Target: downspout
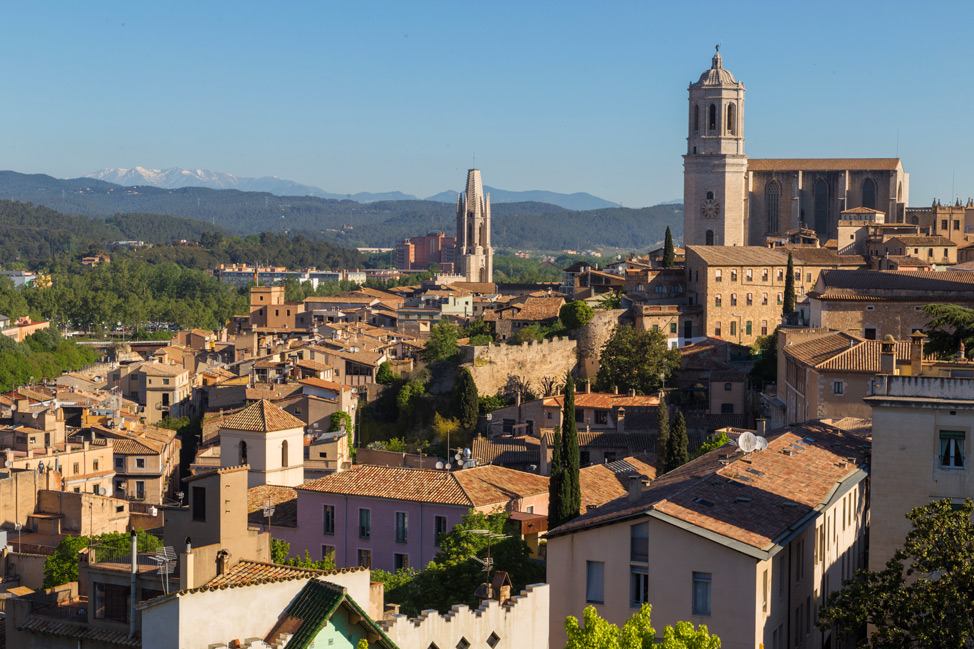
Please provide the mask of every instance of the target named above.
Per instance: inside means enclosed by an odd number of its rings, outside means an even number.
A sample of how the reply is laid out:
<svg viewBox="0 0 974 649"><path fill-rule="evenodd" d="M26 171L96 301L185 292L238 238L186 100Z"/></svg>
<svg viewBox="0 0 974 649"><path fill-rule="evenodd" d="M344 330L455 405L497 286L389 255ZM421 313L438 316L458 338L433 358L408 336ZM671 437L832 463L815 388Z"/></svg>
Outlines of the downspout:
<svg viewBox="0 0 974 649"><path fill-rule="evenodd" d="M137 535L133 529L130 536L131 542L131 575L130 598L130 607L129 614L130 618L129 633L130 638L134 638L136 631L136 614L137 592L137 562L138 558L137 551Z"/></svg>

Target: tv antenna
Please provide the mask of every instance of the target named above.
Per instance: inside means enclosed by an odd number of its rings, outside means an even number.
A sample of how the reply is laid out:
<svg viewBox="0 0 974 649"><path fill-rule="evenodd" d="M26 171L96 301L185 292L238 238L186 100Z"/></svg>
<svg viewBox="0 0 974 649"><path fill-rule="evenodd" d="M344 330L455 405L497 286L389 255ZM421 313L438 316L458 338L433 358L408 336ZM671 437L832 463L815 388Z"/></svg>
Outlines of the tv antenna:
<svg viewBox="0 0 974 649"><path fill-rule="evenodd" d="M156 553L149 558L158 565L157 574L160 575L160 580L165 594L169 594L169 580L168 575L173 572L175 566L177 561L177 556L172 546L164 546L156 549Z"/></svg>
<svg viewBox="0 0 974 649"><path fill-rule="evenodd" d="M490 530L478 529L463 530L468 533L480 535L486 537L488 542L487 551L487 557L483 559L475 555L470 557L482 565L485 573L487 573L487 580L489 584L489 573L493 565L493 560L491 556L491 545L492 540L497 540L509 538L509 535L501 534Z"/></svg>

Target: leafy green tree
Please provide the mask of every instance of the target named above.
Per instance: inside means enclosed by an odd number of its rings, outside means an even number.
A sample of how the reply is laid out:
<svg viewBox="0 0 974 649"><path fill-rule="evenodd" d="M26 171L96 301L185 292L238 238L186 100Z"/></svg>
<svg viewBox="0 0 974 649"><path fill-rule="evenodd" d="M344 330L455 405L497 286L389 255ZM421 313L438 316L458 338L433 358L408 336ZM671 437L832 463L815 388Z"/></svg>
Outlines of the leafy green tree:
<svg viewBox="0 0 974 649"><path fill-rule="evenodd" d="M570 330L576 330L584 326L591 320L594 315L594 310L587 304L583 301L578 300L566 303L559 309L559 318L564 325Z"/></svg>
<svg viewBox="0 0 974 649"><path fill-rule="evenodd" d="M287 559L290 549L290 545L287 541L272 538L271 543L271 550L272 562L278 564L283 564Z"/></svg>
<svg viewBox="0 0 974 649"><path fill-rule="evenodd" d="M50 588L78 580L78 553L90 545L98 546L95 557L98 561L98 551L107 552L113 556L128 554L130 550L130 533L115 532L103 534L90 538L86 536L66 536L57 545L54 553L45 560L43 568L44 574L43 588ZM137 548L139 552L147 552L155 550L161 543L157 537L138 528L136 532L137 540Z"/></svg>
<svg viewBox="0 0 974 649"><path fill-rule="evenodd" d="M382 384L391 384L401 378L399 374L393 372L390 363L387 361L383 361L380 365L376 375L376 382Z"/></svg>
<svg viewBox="0 0 974 649"><path fill-rule="evenodd" d="M965 354L969 359L974 351L974 309L952 304L928 304L922 308L923 313L931 320L924 329L929 338L923 348L926 353L942 358L953 358L959 350L962 342L965 347Z"/></svg>
<svg viewBox="0 0 974 649"><path fill-rule="evenodd" d="M329 422L328 432L333 432L341 430L343 427L351 436L353 432L353 423L350 414L343 411L336 411L330 415Z"/></svg>
<svg viewBox="0 0 974 649"><path fill-rule="evenodd" d="M657 423L656 458L658 468L662 471L667 445L670 429L669 416L668 409L665 398L661 398L657 410Z"/></svg>
<svg viewBox="0 0 974 649"><path fill-rule="evenodd" d="M597 388L603 392L611 392L615 386L621 390L633 389L638 394L653 394L659 390L664 379L679 367L680 353L675 349L668 349L664 335L658 331L646 331L627 324L623 324L618 326L603 347L600 359L600 368L596 378Z"/></svg>
<svg viewBox="0 0 974 649"><path fill-rule="evenodd" d="M705 441L697 450L694 456L695 458L703 455L708 452L722 447L731 441L724 431L719 434Z"/></svg>
<svg viewBox="0 0 974 649"><path fill-rule="evenodd" d="M598 306L599 310L609 310L622 308L622 294L618 291L605 293L599 301Z"/></svg>
<svg viewBox="0 0 974 649"><path fill-rule="evenodd" d="M457 381L454 385L452 396L453 408L459 422L460 427L471 432L477 424L479 406L477 386L468 368L461 368Z"/></svg>
<svg viewBox="0 0 974 649"><path fill-rule="evenodd" d="M549 492L548 517L549 529L553 529L563 523L562 513L566 507L564 501L564 491L565 471L562 450L563 446L562 439L562 432L560 428L556 428L553 438L551 463L549 477Z"/></svg>
<svg viewBox="0 0 974 649"><path fill-rule="evenodd" d="M777 375L777 338L779 328L776 328L769 336L758 336L753 346L758 357L749 374L752 382L757 386L762 386L766 383L772 383L776 381Z"/></svg>
<svg viewBox="0 0 974 649"><path fill-rule="evenodd" d="M584 626L580 626L578 620L573 616L569 616L564 623L568 639L564 649L649 649L653 648L666 649L719 649L721 645L719 638L710 635L706 626L701 624L697 629L691 622L680 621L674 626L666 626L663 631L663 642L655 643L656 632L651 623L651 605L643 604L640 610L632 615L621 628L606 621L599 616L594 606L587 606L583 612Z"/></svg>
<svg viewBox="0 0 974 649"><path fill-rule="evenodd" d="M907 516L913 525L903 544L880 571L858 570L855 579L845 581L842 589L831 594L821 610L818 625L821 630L835 629L840 640L859 636L868 623L873 629L857 646L875 649L894 649L940 647L962 648L971 646L974 641L974 619L972 601L974 593L974 502L968 497L962 505L954 505L948 498L915 508Z"/></svg>
<svg viewBox="0 0 974 649"><path fill-rule="evenodd" d="M688 447L688 439L686 431L686 425L683 413L679 412L673 424L667 441L666 454L666 458L664 464L664 472L669 472L685 464L689 461Z"/></svg>
<svg viewBox="0 0 974 649"><path fill-rule="evenodd" d="M518 330L509 340L509 344L514 345L519 345L523 343L535 342L541 340L543 336L541 326L537 323L533 323Z"/></svg>
<svg viewBox="0 0 974 649"><path fill-rule="evenodd" d="M460 331L458 326L444 319L431 327L429 339L426 344L423 354L424 360L429 363L434 363L453 359L459 354L459 348L457 342L460 336Z"/></svg>
<svg viewBox="0 0 974 649"><path fill-rule="evenodd" d="M664 245L664 249L662 263L663 268L671 268L675 266L675 252L671 230L669 226L666 227Z"/></svg>
<svg viewBox="0 0 974 649"><path fill-rule="evenodd" d="M793 254L789 251L786 273L782 313L786 316L795 312L796 304L794 266Z"/></svg>

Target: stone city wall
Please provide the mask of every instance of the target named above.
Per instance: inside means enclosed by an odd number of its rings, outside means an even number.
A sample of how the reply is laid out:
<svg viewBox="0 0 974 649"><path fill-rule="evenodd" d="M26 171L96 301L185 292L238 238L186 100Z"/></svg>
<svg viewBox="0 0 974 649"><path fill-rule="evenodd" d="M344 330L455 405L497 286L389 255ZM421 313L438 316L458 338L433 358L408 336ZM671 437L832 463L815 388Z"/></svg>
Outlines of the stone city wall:
<svg viewBox="0 0 974 649"><path fill-rule="evenodd" d="M566 373L574 369L577 362L577 341L561 337L550 340L523 343L519 345L493 344L482 346L467 346L463 348L467 354L467 362L462 365L469 370L475 382L479 395L493 395L504 391L512 377L520 377L527 381L534 391L539 391L544 377L554 377L559 383L563 383Z"/></svg>

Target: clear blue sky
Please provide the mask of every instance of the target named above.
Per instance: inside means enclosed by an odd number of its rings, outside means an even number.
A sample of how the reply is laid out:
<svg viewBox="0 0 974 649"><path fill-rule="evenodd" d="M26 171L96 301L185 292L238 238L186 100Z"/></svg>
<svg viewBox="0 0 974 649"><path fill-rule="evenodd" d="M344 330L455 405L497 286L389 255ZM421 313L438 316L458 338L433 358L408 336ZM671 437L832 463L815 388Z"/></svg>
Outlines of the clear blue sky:
<svg viewBox="0 0 974 649"><path fill-rule="evenodd" d="M931 199L974 196L974 74L968 28L974 17L974 4L967 2L593 2L153 2L7 3L0 37L2 71L0 168L72 178L104 167L205 168L247 176L274 175L341 193L400 190L423 197L447 189L460 190L474 156L487 184L511 190L585 191L634 207L681 197L687 85L709 66L714 44L721 41L725 66L747 85L744 131L751 157L893 157L898 152L911 176L911 205L928 205Z"/></svg>

